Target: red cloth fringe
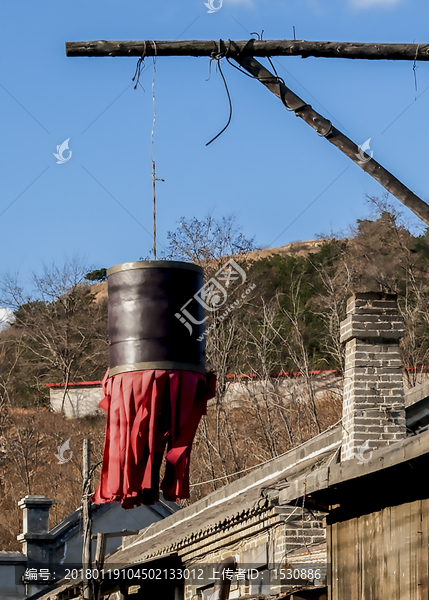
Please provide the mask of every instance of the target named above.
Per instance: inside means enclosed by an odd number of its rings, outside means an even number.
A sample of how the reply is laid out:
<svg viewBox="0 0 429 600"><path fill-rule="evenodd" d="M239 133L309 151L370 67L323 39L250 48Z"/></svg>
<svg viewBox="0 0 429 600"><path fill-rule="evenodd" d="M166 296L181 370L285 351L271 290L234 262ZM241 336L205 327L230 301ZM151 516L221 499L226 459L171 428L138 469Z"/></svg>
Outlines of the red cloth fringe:
<svg viewBox="0 0 429 600"><path fill-rule="evenodd" d="M210 373L206 375L192 372L155 370L124 373L109 378L107 372L101 384L105 395L99 406L107 411L107 420L101 481L92 499L96 505L119 500L125 509L142 504L154 504L159 498L159 473L165 449L167 448L165 472L161 487L165 499L173 501L189 497L189 476L190 456L193 440L201 417L206 414L207 400L215 396L216 382L215 375Z"/></svg>

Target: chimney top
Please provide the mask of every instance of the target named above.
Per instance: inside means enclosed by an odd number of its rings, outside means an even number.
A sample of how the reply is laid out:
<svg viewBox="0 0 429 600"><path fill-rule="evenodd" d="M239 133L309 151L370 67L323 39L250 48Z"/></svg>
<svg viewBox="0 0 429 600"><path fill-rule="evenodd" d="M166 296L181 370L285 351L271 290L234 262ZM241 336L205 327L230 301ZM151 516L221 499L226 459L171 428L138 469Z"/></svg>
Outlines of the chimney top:
<svg viewBox="0 0 429 600"><path fill-rule="evenodd" d="M51 499L44 496L38 495L27 495L18 502L18 507L23 508L21 509L28 508L39 508L37 507L44 508L50 508L54 504L54 500Z"/></svg>
<svg viewBox="0 0 429 600"><path fill-rule="evenodd" d="M380 292L354 293L347 301L347 314L353 313L374 314L397 314L397 294Z"/></svg>
<svg viewBox="0 0 429 600"><path fill-rule="evenodd" d="M49 528L49 511L54 502L52 499L43 496L31 495L27 495L18 502L18 506L23 510L23 530L24 538L21 534L18 538L20 541L24 541L34 534L44 534L48 532Z"/></svg>
<svg viewBox="0 0 429 600"><path fill-rule="evenodd" d="M398 344L405 332L403 319L399 314L396 294L391 294L380 292L369 292L365 293L356 293L348 299L347 306L347 315L345 320L341 324L341 333L340 338L341 342L345 343L355 338L377 344L386 342L387 343Z"/></svg>

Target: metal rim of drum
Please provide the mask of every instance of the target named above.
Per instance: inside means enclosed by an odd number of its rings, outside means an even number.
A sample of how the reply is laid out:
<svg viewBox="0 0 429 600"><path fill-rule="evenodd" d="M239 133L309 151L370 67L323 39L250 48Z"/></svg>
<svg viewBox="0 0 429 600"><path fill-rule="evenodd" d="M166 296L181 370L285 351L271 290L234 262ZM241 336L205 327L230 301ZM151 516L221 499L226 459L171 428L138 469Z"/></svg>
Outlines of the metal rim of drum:
<svg viewBox="0 0 429 600"><path fill-rule="evenodd" d="M136 269L155 268L165 268L167 269L172 268L193 270L203 275L204 271L202 267L194 263L190 263L179 261L137 261L131 262L122 263L107 269L107 277L116 273L123 271L127 271Z"/></svg>
<svg viewBox="0 0 429 600"><path fill-rule="evenodd" d="M120 365L109 369L109 376L111 377L118 374L143 370L180 370L191 371L204 374L206 373L206 368L199 365L173 361L152 361L150 362L142 362ZM187 269L198 273L204 275L204 269L197 264L180 261L138 261L122 263L114 266L107 269L107 277L121 272L139 269L150 269L154 268L158 269L162 268L167 269Z"/></svg>
<svg viewBox="0 0 429 600"><path fill-rule="evenodd" d="M109 377L123 373L147 370L161 370L188 371L202 374L206 374L206 368L195 364L191 364L172 361L156 361L152 362L147 362L122 365L109 369Z"/></svg>

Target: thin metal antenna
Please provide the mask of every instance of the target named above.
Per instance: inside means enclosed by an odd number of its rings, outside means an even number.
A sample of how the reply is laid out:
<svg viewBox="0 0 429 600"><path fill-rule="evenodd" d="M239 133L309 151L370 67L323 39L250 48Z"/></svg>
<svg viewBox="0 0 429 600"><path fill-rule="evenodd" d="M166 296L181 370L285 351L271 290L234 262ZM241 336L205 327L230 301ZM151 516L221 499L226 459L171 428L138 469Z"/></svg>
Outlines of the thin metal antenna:
<svg viewBox="0 0 429 600"><path fill-rule="evenodd" d="M152 172L153 194L153 256L155 261L157 257L156 252L156 183L155 166L155 162L156 161L152 160Z"/></svg>
<svg viewBox="0 0 429 600"><path fill-rule="evenodd" d="M151 135L151 144L152 166L152 175L153 197L153 259L157 260L156 249L156 181L164 181L164 180L156 177L154 142L154 135L156 119L156 103L155 88L156 68L157 50L155 42L153 41L155 52L153 63L152 90L153 117L153 121Z"/></svg>

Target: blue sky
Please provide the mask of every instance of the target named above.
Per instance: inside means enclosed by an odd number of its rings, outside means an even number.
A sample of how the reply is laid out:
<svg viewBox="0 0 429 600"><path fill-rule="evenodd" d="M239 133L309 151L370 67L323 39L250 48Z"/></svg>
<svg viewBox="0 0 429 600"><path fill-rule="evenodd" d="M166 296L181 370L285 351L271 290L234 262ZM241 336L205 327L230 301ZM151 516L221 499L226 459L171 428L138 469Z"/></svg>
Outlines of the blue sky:
<svg viewBox="0 0 429 600"><path fill-rule="evenodd" d="M108 39L247 39L250 32L264 30L265 39L292 38L295 25L297 39L426 43L429 4L421 0L224 0L221 9L209 15L203 0L140 2L133 0L22 1L3 3L0 27L0 167L0 241L1 269L26 278L44 263L62 262L66 256L79 255L97 269L151 254L152 201L151 192L152 59L147 59L141 82L145 90L134 91L131 81L137 61L133 58L65 58L65 41ZM233 121L225 133L209 147L204 146L228 120L228 104L221 78L214 68L208 82L209 59L161 57L157 60L155 82L157 120L153 139L158 176L166 180L157 187L159 248L166 244L166 232L176 228L180 217L235 214L245 233L265 248L343 230L370 212L364 194L381 195L384 189L290 112L259 83L224 65L233 104ZM417 100L412 62L280 58L274 63L287 85L359 144L371 137L373 156L422 198L429 201L427 104L429 100L429 64L419 63L417 71ZM69 139L70 161L56 165L56 146ZM404 217L415 227L419 222L406 208Z"/></svg>

